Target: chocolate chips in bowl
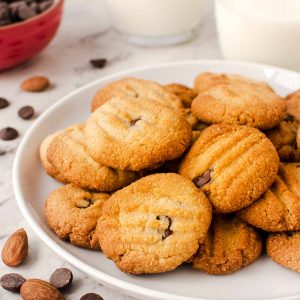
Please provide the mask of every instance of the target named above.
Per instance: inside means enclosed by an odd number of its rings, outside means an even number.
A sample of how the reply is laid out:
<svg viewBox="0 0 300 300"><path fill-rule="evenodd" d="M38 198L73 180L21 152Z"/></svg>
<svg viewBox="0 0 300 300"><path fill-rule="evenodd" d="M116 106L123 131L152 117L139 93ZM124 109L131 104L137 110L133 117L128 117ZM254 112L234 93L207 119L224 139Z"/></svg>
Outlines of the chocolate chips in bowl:
<svg viewBox="0 0 300 300"><path fill-rule="evenodd" d="M55 0L0 0L0 27L5 26L19 22L25 21L45 11L50 8L53 4Z"/></svg>

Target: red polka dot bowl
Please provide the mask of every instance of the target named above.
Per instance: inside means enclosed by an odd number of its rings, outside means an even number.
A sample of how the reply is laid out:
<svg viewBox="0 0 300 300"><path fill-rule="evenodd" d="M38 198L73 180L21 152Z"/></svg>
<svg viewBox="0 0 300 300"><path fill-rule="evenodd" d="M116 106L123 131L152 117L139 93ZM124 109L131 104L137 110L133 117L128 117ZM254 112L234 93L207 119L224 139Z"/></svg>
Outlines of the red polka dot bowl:
<svg viewBox="0 0 300 300"><path fill-rule="evenodd" d="M10 25L0 27L0 71L2 71L19 65L29 60L38 54L48 45L55 35L60 24L63 8L63 4L64 0L56 0L50 8L44 12L28 20Z"/></svg>

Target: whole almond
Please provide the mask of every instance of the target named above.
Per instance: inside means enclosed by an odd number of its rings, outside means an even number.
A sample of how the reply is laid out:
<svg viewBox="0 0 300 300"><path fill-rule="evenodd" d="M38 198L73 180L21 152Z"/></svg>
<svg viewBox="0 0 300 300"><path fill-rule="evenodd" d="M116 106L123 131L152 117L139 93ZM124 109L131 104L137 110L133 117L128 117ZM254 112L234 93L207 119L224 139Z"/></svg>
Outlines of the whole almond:
<svg viewBox="0 0 300 300"><path fill-rule="evenodd" d="M21 287L20 293L22 298L25 300L64 300L64 296L59 292L60 291L47 282L43 280L37 279L30 279L25 281Z"/></svg>
<svg viewBox="0 0 300 300"><path fill-rule="evenodd" d="M47 89L50 83L48 78L43 76L34 76L22 82L21 87L24 91L31 92L39 92L43 91Z"/></svg>
<svg viewBox="0 0 300 300"><path fill-rule="evenodd" d="M11 235L6 242L2 250L2 259L5 264L11 267L14 267L19 265L24 261L27 256L28 252L28 238L26 233L24 229L22 228L21 228Z"/></svg>

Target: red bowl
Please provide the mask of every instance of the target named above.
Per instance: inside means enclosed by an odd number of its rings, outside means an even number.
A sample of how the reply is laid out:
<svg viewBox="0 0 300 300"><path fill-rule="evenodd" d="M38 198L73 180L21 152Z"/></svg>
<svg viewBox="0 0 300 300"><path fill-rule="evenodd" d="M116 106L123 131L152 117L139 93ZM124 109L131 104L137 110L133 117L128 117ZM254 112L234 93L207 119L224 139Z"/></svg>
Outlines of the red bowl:
<svg viewBox="0 0 300 300"><path fill-rule="evenodd" d="M0 70L4 70L18 65L34 57L48 45L55 35L59 26L61 19L63 8L63 4L64 0L57 0L48 10L26 21L6 26L0 27Z"/></svg>

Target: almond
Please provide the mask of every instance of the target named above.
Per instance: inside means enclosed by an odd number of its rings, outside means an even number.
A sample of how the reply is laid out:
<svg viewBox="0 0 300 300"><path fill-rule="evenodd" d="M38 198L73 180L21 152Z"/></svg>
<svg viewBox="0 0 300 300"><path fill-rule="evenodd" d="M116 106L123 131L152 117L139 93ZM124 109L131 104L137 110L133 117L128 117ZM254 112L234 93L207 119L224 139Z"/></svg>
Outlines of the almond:
<svg viewBox="0 0 300 300"><path fill-rule="evenodd" d="M47 89L50 83L48 78L43 76L34 76L22 82L21 87L24 91L31 92L39 92L43 91Z"/></svg>
<svg viewBox="0 0 300 300"><path fill-rule="evenodd" d="M22 228L21 228L11 235L6 242L2 250L2 259L5 264L11 267L14 267L20 265L24 260L27 256L28 252L28 240L27 235L24 229Z"/></svg>
<svg viewBox="0 0 300 300"><path fill-rule="evenodd" d="M37 279L30 279L26 281L25 282L21 287L20 293L22 298L25 300L64 300L64 296L59 292L60 291L47 282L43 280Z"/></svg>

